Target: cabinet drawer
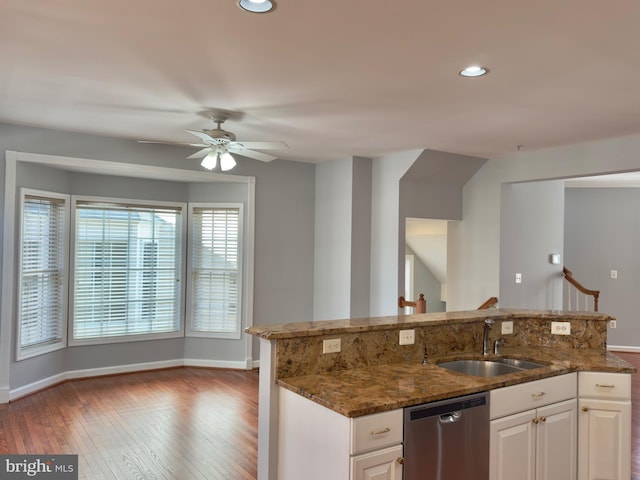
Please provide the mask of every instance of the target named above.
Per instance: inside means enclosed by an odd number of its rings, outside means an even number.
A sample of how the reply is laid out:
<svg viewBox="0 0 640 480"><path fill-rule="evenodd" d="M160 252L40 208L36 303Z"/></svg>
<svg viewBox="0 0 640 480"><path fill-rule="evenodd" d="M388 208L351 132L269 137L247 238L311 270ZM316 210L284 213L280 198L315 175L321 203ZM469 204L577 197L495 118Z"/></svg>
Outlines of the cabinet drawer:
<svg viewBox="0 0 640 480"><path fill-rule="evenodd" d="M631 398L631 374L596 372L579 372L578 381L579 396L584 397L627 400Z"/></svg>
<svg viewBox="0 0 640 480"><path fill-rule="evenodd" d="M398 444L402 443L403 437L403 409L397 409L391 411L359 417L352 419L352 429L350 453L353 455L370 450Z"/></svg>
<svg viewBox="0 0 640 480"><path fill-rule="evenodd" d="M576 397L577 391L577 373L571 373L497 389L490 391L490 419L499 418L504 416Z"/></svg>

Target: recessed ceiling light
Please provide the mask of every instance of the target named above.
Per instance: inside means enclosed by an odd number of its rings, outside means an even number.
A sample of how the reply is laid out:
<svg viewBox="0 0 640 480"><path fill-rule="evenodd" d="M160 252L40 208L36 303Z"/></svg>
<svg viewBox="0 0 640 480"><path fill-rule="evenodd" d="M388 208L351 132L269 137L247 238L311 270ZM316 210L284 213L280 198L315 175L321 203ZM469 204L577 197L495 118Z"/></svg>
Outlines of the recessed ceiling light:
<svg viewBox="0 0 640 480"><path fill-rule="evenodd" d="M482 76L488 73L488 69L485 68L481 66L475 65L467 67L459 72L459 75L466 77L475 77Z"/></svg>
<svg viewBox="0 0 640 480"><path fill-rule="evenodd" d="M275 2L268 0L239 0L238 5L244 10L254 13L266 13L272 11L275 7Z"/></svg>

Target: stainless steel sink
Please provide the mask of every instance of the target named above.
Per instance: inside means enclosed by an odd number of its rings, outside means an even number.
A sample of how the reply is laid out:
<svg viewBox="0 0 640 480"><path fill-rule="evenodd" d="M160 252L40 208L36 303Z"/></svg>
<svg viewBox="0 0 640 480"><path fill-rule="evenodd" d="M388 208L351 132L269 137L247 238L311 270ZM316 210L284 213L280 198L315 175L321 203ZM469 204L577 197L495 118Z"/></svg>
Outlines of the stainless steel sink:
<svg viewBox="0 0 640 480"><path fill-rule="evenodd" d="M513 373L536 368L542 367L543 365L528 361L518 359L506 358L491 360L473 360L469 359L450 361L440 363L437 365L443 368L472 376L489 377Z"/></svg>
<svg viewBox="0 0 640 480"><path fill-rule="evenodd" d="M508 358L500 358L499 362L515 367L525 370L528 370L543 367L544 365L529 361L520 359Z"/></svg>

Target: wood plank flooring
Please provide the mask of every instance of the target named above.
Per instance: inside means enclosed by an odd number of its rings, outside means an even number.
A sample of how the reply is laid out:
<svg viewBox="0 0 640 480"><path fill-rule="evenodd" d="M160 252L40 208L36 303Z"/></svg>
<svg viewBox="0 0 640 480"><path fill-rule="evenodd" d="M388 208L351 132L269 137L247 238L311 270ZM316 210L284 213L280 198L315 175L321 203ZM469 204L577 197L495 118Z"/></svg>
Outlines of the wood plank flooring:
<svg viewBox="0 0 640 480"><path fill-rule="evenodd" d="M632 480L640 480L640 374L637 373L632 376L632 403L631 456L631 470ZM614 352L619 356L636 367L640 372L640 353Z"/></svg>
<svg viewBox="0 0 640 480"><path fill-rule="evenodd" d="M78 454L79 479L111 479L232 480L254 480L257 475L258 372L193 368L174 369L68 382L5 405L0 405L0 453L43 454Z"/></svg>
<svg viewBox="0 0 640 480"><path fill-rule="evenodd" d="M79 455L79 478L89 480L131 479L204 480L255 480L257 473L257 458L258 372L253 371L181 368L68 382L5 405L0 405L0 453L70 453ZM640 376L632 375L632 480L640 480ZM616 353L622 357L640 370L640 353Z"/></svg>

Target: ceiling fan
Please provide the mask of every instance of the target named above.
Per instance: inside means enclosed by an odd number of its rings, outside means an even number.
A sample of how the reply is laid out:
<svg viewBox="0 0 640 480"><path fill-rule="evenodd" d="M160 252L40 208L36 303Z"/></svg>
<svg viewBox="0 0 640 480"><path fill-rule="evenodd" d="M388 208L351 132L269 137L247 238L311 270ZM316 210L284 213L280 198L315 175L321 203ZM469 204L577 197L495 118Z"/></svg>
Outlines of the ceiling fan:
<svg viewBox="0 0 640 480"><path fill-rule="evenodd" d="M187 132L200 138L201 142L195 143L164 142L140 140L139 143L158 143L176 145L184 145L203 148L186 158L202 158L201 166L209 170L215 169L219 160L221 171L229 171L237 164L231 153L236 153L246 157L265 162L270 162L278 157L252 150L288 149L288 144L280 141L237 141L234 133L225 130L220 127L230 116L225 112L214 112L209 115L211 119L216 125L215 129L203 129L202 131L186 130Z"/></svg>

